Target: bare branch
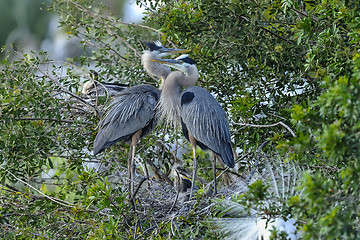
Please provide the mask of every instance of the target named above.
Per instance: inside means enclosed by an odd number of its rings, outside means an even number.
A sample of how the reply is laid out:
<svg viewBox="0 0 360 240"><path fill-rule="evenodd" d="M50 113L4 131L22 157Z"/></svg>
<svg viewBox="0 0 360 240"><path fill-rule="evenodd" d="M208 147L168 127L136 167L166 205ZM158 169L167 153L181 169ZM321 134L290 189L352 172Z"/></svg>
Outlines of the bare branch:
<svg viewBox="0 0 360 240"><path fill-rule="evenodd" d="M271 34L279 38L288 43L294 43L290 41L284 37L264 27L256 25L258 26L256 27L258 27ZM233 11L234 10L229 9L235 16L244 20L247 22L249 22L251 21L247 18L243 16L239 15Z"/></svg>
<svg viewBox="0 0 360 240"><path fill-rule="evenodd" d="M0 167L13 177L20 182L24 184L32 189L44 197L60 205L67 207L73 207L77 206L73 204L60 199L57 199L53 197L48 196L43 193L28 183L20 179L14 175L14 174L7 170L2 167Z"/></svg>
<svg viewBox="0 0 360 240"><path fill-rule="evenodd" d="M296 9L292 7L290 9L303 16L308 17L310 16L306 13ZM315 17L311 15L311 17L315 22L319 22L319 20Z"/></svg>
<svg viewBox="0 0 360 240"><path fill-rule="evenodd" d="M24 118L16 118L13 120L20 121L18 120L23 121L47 121L60 122L73 124L76 121L64 119L58 119L42 118L36 118L30 117L26 117ZM80 123L87 124L93 124L90 122L82 122Z"/></svg>
<svg viewBox="0 0 360 240"><path fill-rule="evenodd" d="M278 122L273 124L267 125L257 125L253 124L241 123L232 122L232 124L236 125L252 127L259 128L267 128L274 127L278 125L282 125L284 127L291 133L293 137L296 137L296 135L292 129L287 125L281 121Z"/></svg>

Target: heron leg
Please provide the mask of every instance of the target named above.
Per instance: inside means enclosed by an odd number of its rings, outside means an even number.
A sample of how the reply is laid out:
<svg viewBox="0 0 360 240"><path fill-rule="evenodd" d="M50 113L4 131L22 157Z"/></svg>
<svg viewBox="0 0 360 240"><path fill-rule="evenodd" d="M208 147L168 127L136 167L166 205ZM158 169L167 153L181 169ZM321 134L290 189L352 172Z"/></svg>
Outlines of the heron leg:
<svg viewBox="0 0 360 240"><path fill-rule="evenodd" d="M134 181L135 171L135 167L134 160L135 162L136 145L138 142L139 141L142 130L140 130L138 131L132 135L131 143L130 146L131 156L128 161L128 167L129 189L130 200L133 202L134 202L133 196L134 192Z"/></svg>
<svg viewBox="0 0 360 240"><path fill-rule="evenodd" d="M134 145L130 144L130 152L128 160L128 185L129 197L131 198L132 193L131 190L131 184L132 180L131 175L131 171L132 155L133 146Z"/></svg>
<svg viewBox="0 0 360 240"><path fill-rule="evenodd" d="M212 153L212 157L213 171L214 191L214 195L215 197L217 193L217 189L216 176L216 157L215 153L211 151Z"/></svg>
<svg viewBox="0 0 360 240"><path fill-rule="evenodd" d="M132 174L133 156L133 151L135 147L131 144L130 145L130 152L128 160L128 187L129 197L129 201L131 204L134 211L135 211L135 205L133 197L133 187Z"/></svg>
<svg viewBox="0 0 360 240"><path fill-rule="evenodd" d="M193 168L192 183L190 193L190 199L192 198L195 184L195 181L197 168L196 149L196 140L189 132L189 139L192 146L193 154Z"/></svg>
<svg viewBox="0 0 360 240"><path fill-rule="evenodd" d="M133 197L134 190L134 187L135 165L134 163L135 157L136 144L134 145L133 145L131 150L132 150L131 154L130 171L130 192Z"/></svg>

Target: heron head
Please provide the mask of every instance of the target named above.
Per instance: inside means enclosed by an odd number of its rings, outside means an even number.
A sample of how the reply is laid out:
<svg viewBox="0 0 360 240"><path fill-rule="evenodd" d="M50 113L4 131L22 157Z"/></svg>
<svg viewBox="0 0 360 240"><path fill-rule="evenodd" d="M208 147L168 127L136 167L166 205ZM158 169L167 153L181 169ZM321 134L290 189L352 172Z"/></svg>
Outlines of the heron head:
<svg viewBox="0 0 360 240"><path fill-rule="evenodd" d="M192 59L187 55L182 55L175 59L151 59L151 61L157 62L176 69L186 74L188 71L188 67L196 64L196 61Z"/></svg>
<svg viewBox="0 0 360 240"><path fill-rule="evenodd" d="M157 55L159 58L167 56L176 54L189 52L191 50L181 49L175 49L165 48L159 41L153 42L149 42L145 41L144 43L145 43L151 52L157 51L158 53L158 55Z"/></svg>

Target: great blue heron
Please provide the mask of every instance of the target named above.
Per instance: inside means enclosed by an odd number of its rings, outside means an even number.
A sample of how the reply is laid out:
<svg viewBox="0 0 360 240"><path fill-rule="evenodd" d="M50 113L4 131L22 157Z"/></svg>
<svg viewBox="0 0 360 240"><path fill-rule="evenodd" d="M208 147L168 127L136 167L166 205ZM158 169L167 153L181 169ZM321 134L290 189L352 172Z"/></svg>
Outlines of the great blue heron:
<svg viewBox="0 0 360 240"><path fill-rule="evenodd" d="M159 106L161 113L171 124L176 125L179 121L181 122L182 130L187 140L191 143L193 152L193 167L192 186L190 198L192 197L197 167L196 150L197 144L202 150L209 149L213 152L214 191L215 196L217 192L216 185L216 155L220 156L222 160L228 167L233 168L235 164L231 143L229 130L226 113L214 97L205 89L197 86L193 86L199 77L198 69L195 65L195 61L190 58L183 58L181 59L154 59L153 61L167 65L181 71L175 71L169 74L165 81L159 102ZM182 93L181 87L187 87Z"/></svg>
<svg viewBox="0 0 360 240"><path fill-rule="evenodd" d="M121 91L117 98L108 108L107 112L104 117L100 122L98 126L99 130L94 143L94 155L102 151L107 147L121 140L130 141L130 149L131 155L128 161L129 192L131 199L133 192L134 163L135 149L136 145L141 138L151 132L156 123L155 107L160 96L160 90L149 84L144 84L127 88ZM153 43L146 43L150 50L144 50L142 57L142 63L145 70L151 75L156 76L164 80L171 71L169 67L152 61L150 59L160 58L169 55L179 53L188 52L188 50L180 49L168 49L159 44Z"/></svg>

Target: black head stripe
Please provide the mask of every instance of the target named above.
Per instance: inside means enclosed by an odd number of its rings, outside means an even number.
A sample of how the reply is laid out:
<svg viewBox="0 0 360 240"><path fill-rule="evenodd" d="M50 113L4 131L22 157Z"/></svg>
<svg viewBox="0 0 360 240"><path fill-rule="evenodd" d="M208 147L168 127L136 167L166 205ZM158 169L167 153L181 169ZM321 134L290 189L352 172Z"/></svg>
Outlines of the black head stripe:
<svg viewBox="0 0 360 240"><path fill-rule="evenodd" d="M162 48L162 46L160 46L153 42L150 42L144 41L145 45L146 44L150 51L154 51L158 50Z"/></svg>
<svg viewBox="0 0 360 240"><path fill-rule="evenodd" d="M185 57L177 60L180 60L184 62L189 64L194 65L196 64L196 61L191 58L187 56L188 57Z"/></svg>

